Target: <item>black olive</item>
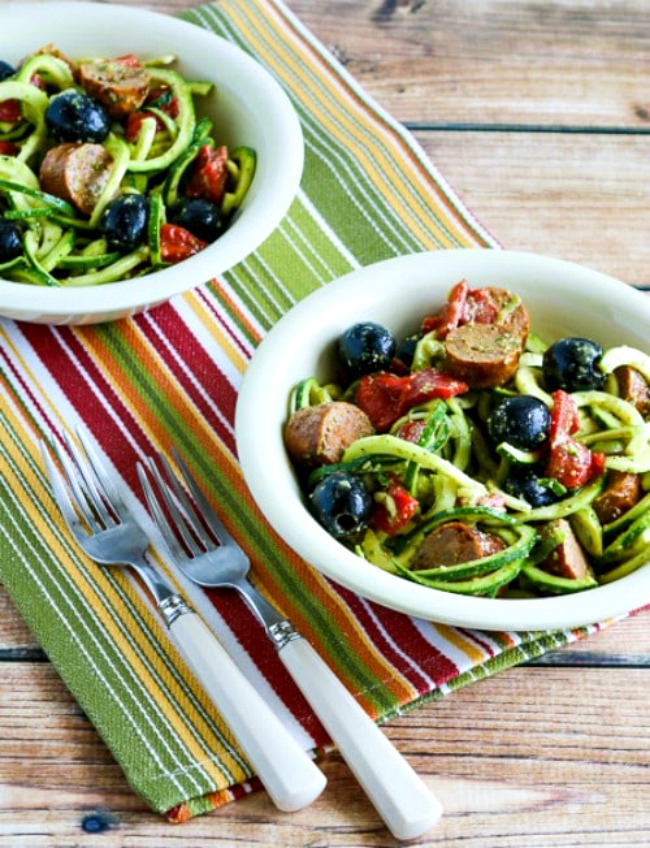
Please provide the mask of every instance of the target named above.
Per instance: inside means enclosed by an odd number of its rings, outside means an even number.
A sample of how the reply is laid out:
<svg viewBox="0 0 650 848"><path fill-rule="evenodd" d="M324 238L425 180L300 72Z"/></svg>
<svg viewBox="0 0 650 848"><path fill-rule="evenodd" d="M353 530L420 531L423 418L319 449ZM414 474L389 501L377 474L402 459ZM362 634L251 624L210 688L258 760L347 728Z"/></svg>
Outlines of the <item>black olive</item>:
<svg viewBox="0 0 650 848"><path fill-rule="evenodd" d="M45 119L48 129L57 140L65 142L79 142L102 143L107 137L111 128L111 121L107 114L99 103L84 93L69 89L51 98L45 113Z"/></svg>
<svg viewBox="0 0 650 848"><path fill-rule="evenodd" d="M311 506L314 515L321 525L335 538L343 538L351 536L364 529L370 516L373 500L364 483L360 478L341 471L336 471L323 478L316 486L310 496Z"/></svg>
<svg viewBox="0 0 650 848"><path fill-rule="evenodd" d="M572 337L568 337L559 340L550 346L545 353L543 359L543 376L546 387L550 392L559 389L569 392L601 389L605 382L605 376L598 368L598 363L604 352L602 347L594 341L588 339Z"/></svg>
<svg viewBox="0 0 650 848"><path fill-rule="evenodd" d="M505 491L513 496L524 500L534 508L549 505L559 500L560 496L554 492L550 486L546 485L543 478L537 471L534 466L513 464L510 468L504 484Z"/></svg>
<svg viewBox="0 0 650 848"><path fill-rule="evenodd" d="M362 322L352 326L342 334L339 340L339 351L342 360L351 371L358 375L383 370L389 365L394 355L397 346L395 337L388 329L376 323L370 322Z"/></svg>
<svg viewBox="0 0 650 848"><path fill-rule="evenodd" d="M15 70L11 65L4 61L0 59L0 82L14 75L15 74Z"/></svg>
<svg viewBox="0 0 650 848"><path fill-rule="evenodd" d="M219 206L203 198L186 198L181 203L173 217L173 223L180 225L202 240L211 243L222 233L224 221Z"/></svg>
<svg viewBox="0 0 650 848"><path fill-rule="evenodd" d="M100 220L100 228L109 246L127 252L136 248L143 240L146 232L149 206L148 200L145 196L137 194L124 194L111 201L106 208Z"/></svg>
<svg viewBox="0 0 650 848"><path fill-rule="evenodd" d="M21 255L23 251L22 232L17 223L13 221L0 220L0 262L7 262Z"/></svg>
<svg viewBox="0 0 650 848"><path fill-rule="evenodd" d="M415 334L405 338L398 343L395 353L395 358L409 367L411 366L415 352L416 347L420 339L419 335Z"/></svg>
<svg viewBox="0 0 650 848"><path fill-rule="evenodd" d="M551 415L545 403L536 397L528 395L518 395L504 399L493 411L488 420L488 430L492 438L497 444L504 441L521 450L536 450L547 438L551 422Z"/></svg>

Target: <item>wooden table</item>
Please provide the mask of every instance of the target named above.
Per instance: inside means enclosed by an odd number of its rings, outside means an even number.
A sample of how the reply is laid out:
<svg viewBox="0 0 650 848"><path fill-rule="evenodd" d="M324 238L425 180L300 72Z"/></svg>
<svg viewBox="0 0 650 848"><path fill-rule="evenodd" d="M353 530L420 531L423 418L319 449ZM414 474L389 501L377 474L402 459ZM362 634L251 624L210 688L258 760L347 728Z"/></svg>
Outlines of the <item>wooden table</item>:
<svg viewBox="0 0 650 848"><path fill-rule="evenodd" d="M650 71L650 15L647 0L548 0L356 0L289 0L288 5L390 113L409 127L470 208L507 248L537 251L580 262L634 284L650 287ZM650 845L650 612L620 622L588 641L471 686L439 703L392 722L385 731L445 802L446 814L438 827L416 844L470 848L545 848L606 845L612 848ZM159 848L175 846L395 846L345 764L335 755L325 765L330 787L312 807L293 815L279 814L262 793L177 828L158 819L132 794L121 773L0 589L0 847L5 848L56 846ZM138 4L173 14L194 0L163 0ZM85 815L111 827L95 835L81 828Z"/></svg>

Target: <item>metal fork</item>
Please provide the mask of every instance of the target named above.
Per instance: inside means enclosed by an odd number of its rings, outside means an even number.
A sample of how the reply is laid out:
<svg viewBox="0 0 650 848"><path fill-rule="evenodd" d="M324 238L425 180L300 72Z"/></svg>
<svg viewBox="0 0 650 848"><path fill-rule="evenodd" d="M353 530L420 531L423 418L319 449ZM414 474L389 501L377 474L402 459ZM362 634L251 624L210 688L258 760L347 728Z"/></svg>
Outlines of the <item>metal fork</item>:
<svg viewBox="0 0 650 848"><path fill-rule="evenodd" d="M163 454L158 456L158 463L149 457L144 468L140 463L138 471L150 510L178 567L193 582L205 587L229 587L238 591L265 628L281 659L392 833L399 839L412 839L426 832L440 817L443 808L420 778L308 642L281 613L266 600L247 579L250 566L249 559L222 523L175 448L172 452L185 484L184 488Z"/></svg>
<svg viewBox="0 0 650 848"><path fill-rule="evenodd" d="M108 566L130 566L138 573L150 591L174 642L217 707L276 806L284 811L294 811L312 802L322 791L326 783L325 777L239 669L205 624L160 572L145 559L149 540L129 511L85 431L81 428L76 432L83 451L65 434L68 455L56 444L53 449L61 470L57 467L45 443L40 444L56 502L70 530L81 548L97 563Z"/></svg>

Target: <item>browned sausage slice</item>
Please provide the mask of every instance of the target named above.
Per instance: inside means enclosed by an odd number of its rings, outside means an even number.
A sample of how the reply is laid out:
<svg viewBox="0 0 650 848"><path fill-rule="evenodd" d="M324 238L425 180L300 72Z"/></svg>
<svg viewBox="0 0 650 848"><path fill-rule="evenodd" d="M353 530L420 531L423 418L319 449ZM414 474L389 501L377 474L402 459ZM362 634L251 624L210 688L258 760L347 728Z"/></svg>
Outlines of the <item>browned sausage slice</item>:
<svg viewBox="0 0 650 848"><path fill-rule="evenodd" d="M374 434L374 429L368 417L360 408L342 401L334 401L319 406L307 407L297 410L290 418L285 429L285 442L289 455L295 463L303 467L314 467L325 464L332 464L340 461L346 449L356 440Z"/></svg>
<svg viewBox="0 0 650 848"><path fill-rule="evenodd" d="M111 154L100 144L68 142L51 148L43 159L39 174L41 189L69 202L83 214L90 215L107 183L113 161Z"/></svg>
<svg viewBox="0 0 650 848"><path fill-rule="evenodd" d="M605 488L601 494L594 500L593 507L601 524L606 525L622 515L634 506L641 497L641 484L639 475L633 473L614 471L609 471L607 478Z"/></svg>
<svg viewBox="0 0 650 848"><path fill-rule="evenodd" d="M505 545L503 541L497 537L483 532L472 526L460 521L452 521L438 527L428 534L415 553L412 564L412 570L420 571L443 566L450 566L483 558L503 549Z"/></svg>
<svg viewBox="0 0 650 848"><path fill-rule="evenodd" d="M519 338L493 324L471 323L460 326L449 333L446 340L446 351L442 366L443 370L461 379L474 388L492 388L504 385L514 374L518 366L522 348Z"/></svg>
<svg viewBox="0 0 650 848"><path fill-rule="evenodd" d="M546 560L539 566L545 570L566 578L579 580L592 575L592 570L580 545L567 519L559 519L548 526L547 532L558 532L562 535L563 539Z"/></svg>
<svg viewBox="0 0 650 848"><path fill-rule="evenodd" d="M614 372L618 385L621 397L634 405L644 417L650 413L650 387L642 374L631 366L624 365L616 368Z"/></svg>
<svg viewBox="0 0 650 848"><path fill-rule="evenodd" d="M140 108L143 104L149 92L150 82L149 74L139 62L130 56L123 59L106 59L81 62L76 67L76 78L85 91L101 103L111 117L119 119Z"/></svg>

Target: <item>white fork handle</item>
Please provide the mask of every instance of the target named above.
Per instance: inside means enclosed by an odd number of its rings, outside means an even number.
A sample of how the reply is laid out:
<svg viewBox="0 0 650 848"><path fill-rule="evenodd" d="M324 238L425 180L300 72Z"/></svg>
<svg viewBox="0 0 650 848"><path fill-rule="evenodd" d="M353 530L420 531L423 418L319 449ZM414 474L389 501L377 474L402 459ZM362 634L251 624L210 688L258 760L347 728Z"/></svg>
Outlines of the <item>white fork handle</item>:
<svg viewBox="0 0 650 848"><path fill-rule="evenodd" d="M408 840L422 835L432 827L442 814L442 806L421 779L303 636L289 640L279 651L279 656L325 727L340 753L367 794L388 828L397 839Z"/></svg>
<svg viewBox="0 0 650 848"><path fill-rule="evenodd" d="M282 811L289 812L301 809L315 800L325 788L326 778L239 669L203 621L194 613L184 613L174 620L170 627L170 633L183 656L220 712L275 805Z"/></svg>

